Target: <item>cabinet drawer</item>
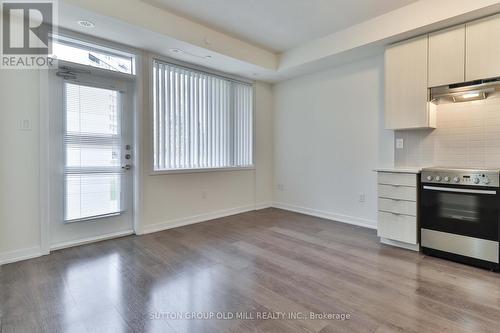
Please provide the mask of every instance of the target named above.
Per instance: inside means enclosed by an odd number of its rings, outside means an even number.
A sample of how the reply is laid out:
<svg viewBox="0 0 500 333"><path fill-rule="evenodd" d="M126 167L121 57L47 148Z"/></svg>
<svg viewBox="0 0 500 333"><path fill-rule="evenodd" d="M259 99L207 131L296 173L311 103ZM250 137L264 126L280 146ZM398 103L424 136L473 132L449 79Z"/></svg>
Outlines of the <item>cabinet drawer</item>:
<svg viewBox="0 0 500 333"><path fill-rule="evenodd" d="M378 184L378 197L382 198L395 199L405 200L412 201L416 201L416 195L417 191L416 187L401 186L393 185L388 185Z"/></svg>
<svg viewBox="0 0 500 333"><path fill-rule="evenodd" d="M378 210L381 211L416 216L417 209L415 201L396 200L392 199L380 198L378 200Z"/></svg>
<svg viewBox="0 0 500 333"><path fill-rule="evenodd" d="M416 217L412 216L391 214L393 213L378 212L378 222L377 235L380 237L403 242L411 244L417 244L417 224Z"/></svg>
<svg viewBox="0 0 500 333"><path fill-rule="evenodd" d="M399 185L416 187L417 181L417 176L414 174L397 173L393 173L379 172L378 175L378 184Z"/></svg>

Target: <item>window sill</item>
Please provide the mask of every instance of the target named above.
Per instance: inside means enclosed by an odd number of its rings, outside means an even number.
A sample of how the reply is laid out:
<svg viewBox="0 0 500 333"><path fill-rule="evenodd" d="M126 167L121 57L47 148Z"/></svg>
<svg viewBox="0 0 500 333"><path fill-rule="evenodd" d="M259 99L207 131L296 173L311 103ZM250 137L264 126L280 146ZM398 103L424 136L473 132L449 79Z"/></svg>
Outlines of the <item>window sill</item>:
<svg viewBox="0 0 500 333"><path fill-rule="evenodd" d="M255 170L255 166L249 166L247 167L238 167L218 168L214 168L192 169L182 169L172 170L152 171L150 172L150 176L166 175L179 174L185 174L202 173L217 172L240 171L246 171Z"/></svg>

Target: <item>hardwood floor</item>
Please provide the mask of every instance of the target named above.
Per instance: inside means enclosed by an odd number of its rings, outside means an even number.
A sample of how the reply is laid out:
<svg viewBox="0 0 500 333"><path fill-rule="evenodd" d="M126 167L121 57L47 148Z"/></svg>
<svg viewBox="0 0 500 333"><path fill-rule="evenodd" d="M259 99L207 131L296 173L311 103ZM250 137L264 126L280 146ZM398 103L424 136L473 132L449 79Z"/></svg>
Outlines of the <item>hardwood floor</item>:
<svg viewBox="0 0 500 333"><path fill-rule="evenodd" d="M275 209L267 209L143 236L132 236L54 252L48 256L0 267L2 332L290 332L497 332L500 319L500 274L495 273L379 244L375 231ZM311 313L319 315L332 313L349 315L347 320L288 318ZM227 317L240 313L248 319L216 319L220 312ZM189 320L186 314L212 315L216 318ZM275 319L262 317L273 314Z"/></svg>

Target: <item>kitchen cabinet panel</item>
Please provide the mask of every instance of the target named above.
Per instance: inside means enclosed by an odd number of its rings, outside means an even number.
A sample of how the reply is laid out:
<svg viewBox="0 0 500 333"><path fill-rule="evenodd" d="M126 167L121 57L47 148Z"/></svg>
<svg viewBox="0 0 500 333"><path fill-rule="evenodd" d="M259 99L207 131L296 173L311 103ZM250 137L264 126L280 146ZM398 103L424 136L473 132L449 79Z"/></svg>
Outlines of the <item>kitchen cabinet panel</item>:
<svg viewBox="0 0 500 333"><path fill-rule="evenodd" d="M382 242L392 241L392 245L418 250L418 220L417 197L418 190L417 186L418 182L418 174L395 173L378 171L378 223L377 234L381 239Z"/></svg>
<svg viewBox="0 0 500 333"><path fill-rule="evenodd" d="M416 202L412 201L398 200L382 198L378 198L378 207L379 211L388 212L413 216L417 216L417 209Z"/></svg>
<svg viewBox="0 0 500 333"><path fill-rule="evenodd" d="M377 232L378 236L410 244L416 244L417 225L416 216L411 216L403 215L392 213L382 212L378 211L378 228Z"/></svg>
<svg viewBox="0 0 500 333"><path fill-rule="evenodd" d="M407 186L414 187L416 186L416 175L414 174L397 173L383 172L379 172L378 175L378 184L393 185Z"/></svg>
<svg viewBox="0 0 500 333"><path fill-rule="evenodd" d="M466 81L490 78L500 76L500 14L494 16L471 22L466 24Z"/></svg>
<svg viewBox="0 0 500 333"><path fill-rule="evenodd" d="M428 87L433 87L463 82L465 81L465 25L451 28L433 33L429 35L429 44Z"/></svg>
<svg viewBox="0 0 500 333"><path fill-rule="evenodd" d="M435 128L435 111L432 104L428 102L428 36L426 35L393 45L387 48L385 52L385 128L390 129Z"/></svg>
<svg viewBox="0 0 500 333"><path fill-rule="evenodd" d="M412 187L393 185L388 185L378 184L378 197L385 198L403 200L416 201L416 188Z"/></svg>

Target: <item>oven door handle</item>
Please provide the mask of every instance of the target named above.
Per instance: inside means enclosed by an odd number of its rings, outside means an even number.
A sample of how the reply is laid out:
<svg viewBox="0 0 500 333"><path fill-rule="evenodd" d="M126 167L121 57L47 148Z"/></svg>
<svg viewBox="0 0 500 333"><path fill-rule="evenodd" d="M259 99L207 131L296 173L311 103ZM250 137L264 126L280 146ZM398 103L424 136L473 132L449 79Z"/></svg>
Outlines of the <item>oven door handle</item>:
<svg viewBox="0 0 500 333"><path fill-rule="evenodd" d="M423 189L428 190L436 191L449 192L459 193L480 194L484 194L493 195L497 194L497 192L493 190L485 190L465 189L451 188L443 187L427 186L423 186Z"/></svg>

